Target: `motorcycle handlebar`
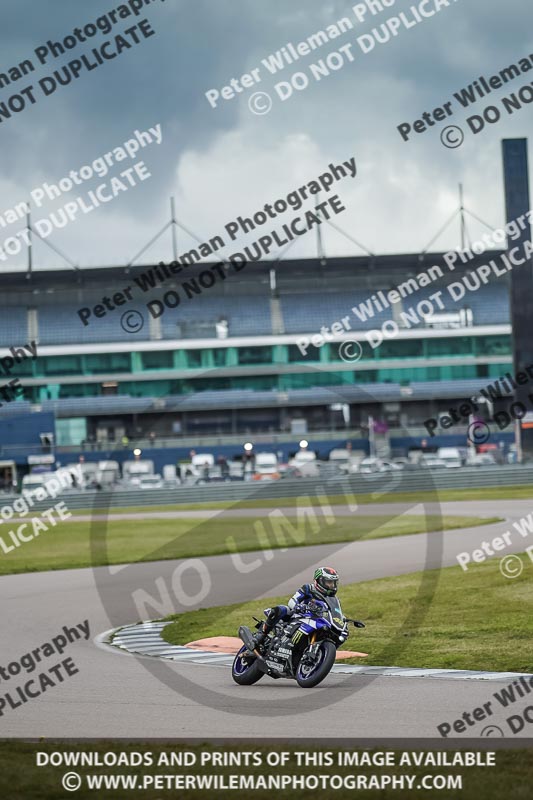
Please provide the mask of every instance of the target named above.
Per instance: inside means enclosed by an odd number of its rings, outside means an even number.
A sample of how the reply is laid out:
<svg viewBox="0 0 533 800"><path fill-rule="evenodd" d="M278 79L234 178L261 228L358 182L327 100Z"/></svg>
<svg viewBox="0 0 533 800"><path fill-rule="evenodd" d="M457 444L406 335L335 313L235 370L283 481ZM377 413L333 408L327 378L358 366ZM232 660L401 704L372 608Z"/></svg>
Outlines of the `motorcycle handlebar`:
<svg viewBox="0 0 533 800"><path fill-rule="evenodd" d="M301 603L297 604L294 608L294 611L306 611L310 609L316 608L315 601L310 601L306 603Z"/></svg>

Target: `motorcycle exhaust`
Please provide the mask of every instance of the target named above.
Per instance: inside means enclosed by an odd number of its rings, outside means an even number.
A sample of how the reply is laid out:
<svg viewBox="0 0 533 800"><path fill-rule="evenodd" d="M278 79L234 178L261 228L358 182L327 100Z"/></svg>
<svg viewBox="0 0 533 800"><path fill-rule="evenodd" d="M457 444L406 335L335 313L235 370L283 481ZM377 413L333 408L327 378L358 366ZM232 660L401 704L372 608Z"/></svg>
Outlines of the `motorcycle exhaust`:
<svg viewBox="0 0 533 800"><path fill-rule="evenodd" d="M262 661L265 661L261 655L257 649L255 649L254 638L250 630L247 626L240 626L238 633L239 637L243 642L249 651L255 655Z"/></svg>
<svg viewBox="0 0 533 800"><path fill-rule="evenodd" d="M274 678L278 678L282 677L270 668L264 658L258 650L254 648L254 640L253 635L247 626L240 626L238 633L239 637L243 642L249 651L255 655L257 659L257 665L262 672Z"/></svg>

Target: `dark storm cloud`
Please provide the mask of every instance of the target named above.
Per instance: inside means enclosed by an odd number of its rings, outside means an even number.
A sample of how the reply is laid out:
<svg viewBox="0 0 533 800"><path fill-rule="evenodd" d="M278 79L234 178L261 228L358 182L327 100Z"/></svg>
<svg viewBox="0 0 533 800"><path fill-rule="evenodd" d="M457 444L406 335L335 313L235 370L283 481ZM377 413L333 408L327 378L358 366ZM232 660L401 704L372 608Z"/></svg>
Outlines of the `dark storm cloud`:
<svg viewBox="0 0 533 800"><path fill-rule="evenodd" d="M177 168L190 151L208 159L210 154L230 131L242 136L243 147L280 148L286 137L304 135L318 146L326 159L357 151L363 165L375 169L375 182L383 185L383 198L375 187L371 200L373 216L384 213L395 178L392 166L374 162L381 146L393 165L395 152L415 175L433 175L441 187L458 182L470 153L452 155L426 137L409 150L397 137L394 126L438 105L479 74L495 72L528 52L528 31L524 21L528 6L525 1L460 0L444 12L374 51L322 83L277 108L268 118L253 118L240 97L212 110L203 95L211 88L219 88L261 63L261 59L290 41L296 43L343 16L353 17L350 2L319 0L167 0L147 8L144 13L157 34L121 56L77 80L11 120L0 123L0 140L4 157L0 186L0 202L3 209L23 199L38 182L55 180L127 139L133 129L163 125L163 146L150 152L146 159L153 177L140 191L126 193L106 209L58 234L59 241L83 242L87 261L105 260L99 238L87 232L107 227L107 238L120 243L121 253L128 254L166 222L168 197L180 188L186 206L180 211L189 226L209 232L215 215L210 205L210 173L196 174L195 194L205 196L206 221L197 214L190 218L187 200L192 187L178 184ZM112 0L98 0L89 5L62 0L40 4L32 0L4 0L2 7L2 41L0 72L33 54L34 49L49 39L56 40L121 4ZM393 7L341 39L343 43L412 5L409 0L399 0ZM30 76L34 83L85 50L82 46ZM234 179L229 173L223 181L231 204ZM139 20L132 17L118 25L113 34ZM410 199L427 188L410 186ZM491 141L489 136L479 143L481 154ZM292 164L279 164L280 179ZM248 199L240 194L239 207L246 210ZM9 95L10 88L0 90L0 102ZM522 135L522 124L516 124L516 135ZM293 70L289 67L281 77L285 80ZM109 233L117 219L115 237Z"/></svg>
<svg viewBox="0 0 533 800"><path fill-rule="evenodd" d="M170 185L180 153L190 145L205 146L219 132L235 124L237 109L213 119L203 96L203 91L238 60L246 60L246 44L261 32L248 3L238 2L182 2L167 0L147 8L143 15L122 21L111 34L117 33L146 16L157 34L115 60L61 88L49 98L40 97L37 104L0 125L0 140L4 153L10 153L3 165L2 177L21 187L17 197L2 197L4 207L20 202L39 180L53 180L120 143L135 129L162 123L165 143L151 159L154 178L143 197L143 209L150 194L170 193ZM53 4L24 0L9 0L2 9L4 35L0 71L5 71L30 57L37 67L36 72L0 91L0 101L64 65L108 36L101 35L41 67L34 55L35 48L50 40L59 42L74 29L119 6L118 0L99 0L87 7L64 0L54 0ZM134 212L138 202L133 194L120 200Z"/></svg>

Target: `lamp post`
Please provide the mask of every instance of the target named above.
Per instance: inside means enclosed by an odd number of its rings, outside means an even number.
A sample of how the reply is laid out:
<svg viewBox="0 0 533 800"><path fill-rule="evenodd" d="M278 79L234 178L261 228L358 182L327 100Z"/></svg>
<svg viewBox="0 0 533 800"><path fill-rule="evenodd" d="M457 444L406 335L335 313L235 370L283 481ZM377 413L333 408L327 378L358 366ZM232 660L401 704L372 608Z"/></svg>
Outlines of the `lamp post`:
<svg viewBox="0 0 533 800"><path fill-rule="evenodd" d="M250 480L253 467L252 465L253 453L253 443L247 441L244 445L245 454L243 468L243 475L245 480Z"/></svg>

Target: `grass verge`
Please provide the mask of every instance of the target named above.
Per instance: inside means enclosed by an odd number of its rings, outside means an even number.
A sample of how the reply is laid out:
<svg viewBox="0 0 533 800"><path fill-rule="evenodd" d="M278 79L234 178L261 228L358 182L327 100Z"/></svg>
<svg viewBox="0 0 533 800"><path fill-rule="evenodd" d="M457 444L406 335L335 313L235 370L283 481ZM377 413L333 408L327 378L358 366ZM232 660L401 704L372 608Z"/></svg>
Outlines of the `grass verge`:
<svg viewBox="0 0 533 800"><path fill-rule="evenodd" d="M261 548L253 519L225 517L221 519L160 519L132 521L111 519L91 522L64 521L16 549L9 537L9 528L15 529L20 523L0 527L0 536L6 545L15 548L6 554L0 549L0 574L75 568L112 564L197 557L230 553L227 538L232 537L234 550L247 552ZM498 518L418 516L398 516L342 517L330 520L331 525L317 515L308 516L291 519L283 516L255 523L272 540L270 546L274 548L282 546L302 546L397 536L468 527L497 522ZM25 533L27 537L32 526L29 521Z"/></svg>
<svg viewBox="0 0 533 800"><path fill-rule="evenodd" d="M530 611L531 580L533 565L527 556L522 556L523 562L527 564L521 576L513 580L506 579L500 572L498 559L473 566L465 574L459 566L441 569L436 589L429 588L420 592L422 572L342 586L339 594L345 615L364 620L368 628L352 633L344 648L369 652L368 659L354 659L352 663L429 668L444 668L500 671L533 672L533 654L531 648L533 621ZM235 636L240 624L250 624L252 615L260 616L262 608L287 601L287 597L274 597L229 606L199 610L169 617L175 624L165 627L163 634L168 643L181 644L206 637L221 635ZM403 629L414 604L427 606L427 614L419 627Z"/></svg>
<svg viewBox="0 0 533 800"><path fill-rule="evenodd" d="M359 505L379 503L416 503L454 501L512 499L533 499L533 487L529 484L509 487L491 487L472 489L456 489L395 493L389 492L382 495L378 492L354 495L348 498L344 495L327 495L329 505L345 505L353 502L354 498ZM213 509L290 507L295 505L295 497L273 499L261 498L250 500L228 501L156 505L152 506L135 506L133 501L132 506L106 509L104 503L101 509L110 515L131 512L144 513L148 514L152 511L177 511ZM99 509L97 505L90 508L72 511L76 514L89 514L98 513ZM309 494L309 502L313 505L319 505L317 497ZM305 494L305 483L302 483L302 495Z"/></svg>

